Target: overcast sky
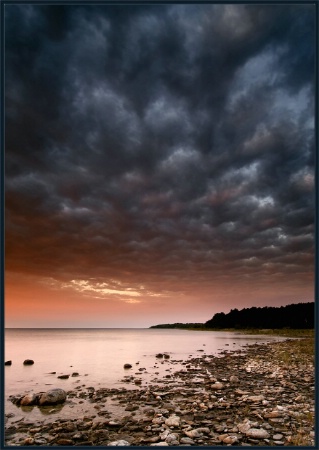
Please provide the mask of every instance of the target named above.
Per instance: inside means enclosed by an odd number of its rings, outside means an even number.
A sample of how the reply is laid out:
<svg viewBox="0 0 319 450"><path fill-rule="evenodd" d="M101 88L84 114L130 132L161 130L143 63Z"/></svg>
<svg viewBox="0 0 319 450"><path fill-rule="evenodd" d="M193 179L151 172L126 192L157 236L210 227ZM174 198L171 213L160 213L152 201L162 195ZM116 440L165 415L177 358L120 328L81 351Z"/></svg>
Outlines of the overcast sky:
<svg viewBox="0 0 319 450"><path fill-rule="evenodd" d="M34 5L25 3L5 5L5 92L6 96L5 163L6 326L141 327L170 322L205 322L218 312L254 306L277 306L314 300L314 104L315 6L310 4L272 5L235 4L101 5Z"/></svg>

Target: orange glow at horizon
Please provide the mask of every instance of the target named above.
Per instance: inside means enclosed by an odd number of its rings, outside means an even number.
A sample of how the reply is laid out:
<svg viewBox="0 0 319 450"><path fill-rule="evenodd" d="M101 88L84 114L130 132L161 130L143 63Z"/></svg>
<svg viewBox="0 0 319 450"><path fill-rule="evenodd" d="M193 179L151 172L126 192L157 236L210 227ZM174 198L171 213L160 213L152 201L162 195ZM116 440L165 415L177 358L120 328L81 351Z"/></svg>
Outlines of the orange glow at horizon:
<svg viewBox="0 0 319 450"><path fill-rule="evenodd" d="M125 296L117 299L108 294L103 298L97 298L89 294L70 289L54 289L41 282L41 278L13 273L8 273L6 277L5 292L5 327L12 327L147 327L161 323L190 322L205 322L218 312L226 312L234 308L242 309L238 304L243 304L247 307L254 306L277 306L300 302L313 300L313 292L309 288L309 297L305 298L304 293L304 286L292 283L291 288L287 290L287 286L283 286L284 293L280 287L280 283L262 288L262 296L258 285L251 283L242 284L239 293L238 286L216 286L213 290L209 287L200 289L195 287L182 295L172 293L165 297L154 297L140 296L137 303L133 299L129 299ZM281 301L277 301L280 294Z"/></svg>

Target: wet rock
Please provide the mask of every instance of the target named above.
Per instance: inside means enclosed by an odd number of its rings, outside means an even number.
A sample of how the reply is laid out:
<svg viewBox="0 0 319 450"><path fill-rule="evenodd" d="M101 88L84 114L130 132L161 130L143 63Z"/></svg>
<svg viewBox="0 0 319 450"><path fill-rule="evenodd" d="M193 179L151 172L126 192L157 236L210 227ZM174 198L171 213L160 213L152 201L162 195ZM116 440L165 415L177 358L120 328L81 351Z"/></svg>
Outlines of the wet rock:
<svg viewBox="0 0 319 450"><path fill-rule="evenodd" d="M33 365L34 363L34 361L30 359L26 359L23 363L25 365Z"/></svg>
<svg viewBox="0 0 319 450"><path fill-rule="evenodd" d="M30 406L35 405L38 403L39 397L38 395L34 394L26 394L20 401L20 406Z"/></svg>
<svg viewBox="0 0 319 450"><path fill-rule="evenodd" d="M53 405L59 404L64 403L67 397L66 392L62 389L58 388L54 388L49 390L41 395L39 399L39 404L40 406Z"/></svg>

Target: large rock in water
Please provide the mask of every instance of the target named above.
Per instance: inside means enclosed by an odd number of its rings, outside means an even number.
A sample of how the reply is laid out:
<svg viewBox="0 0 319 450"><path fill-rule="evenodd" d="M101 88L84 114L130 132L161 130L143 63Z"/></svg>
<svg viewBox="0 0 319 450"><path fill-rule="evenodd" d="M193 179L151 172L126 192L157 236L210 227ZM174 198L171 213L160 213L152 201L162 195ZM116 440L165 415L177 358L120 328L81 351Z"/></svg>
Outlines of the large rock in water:
<svg viewBox="0 0 319 450"><path fill-rule="evenodd" d="M58 388L54 388L49 390L45 393L42 394L39 400L39 404L40 406L51 405L62 403L65 401L67 396L65 391L62 389Z"/></svg>

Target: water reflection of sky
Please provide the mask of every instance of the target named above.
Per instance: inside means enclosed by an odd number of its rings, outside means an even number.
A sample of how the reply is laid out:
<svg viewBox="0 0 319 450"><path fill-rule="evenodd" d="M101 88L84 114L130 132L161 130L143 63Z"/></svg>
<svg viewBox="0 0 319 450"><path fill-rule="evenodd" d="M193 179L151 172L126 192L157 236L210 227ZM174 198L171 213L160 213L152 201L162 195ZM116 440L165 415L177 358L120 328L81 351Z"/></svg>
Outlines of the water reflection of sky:
<svg viewBox="0 0 319 450"><path fill-rule="evenodd" d="M140 389L151 385L165 383L174 372L184 369L190 358L210 358L218 355L222 351L232 352L242 349L247 345L285 339L272 336L246 336L238 333L206 332L183 330L133 330L76 330L59 332L58 330L6 330L5 359L12 360L12 366L5 366L5 397L30 392L37 393L46 391L51 388L60 387L68 391L89 388L113 388ZM25 407L19 408L6 400L6 413L15 413L15 419L25 416L35 419L54 416L63 410L63 417L75 417L79 414L86 414L90 411L94 412L93 406L85 400L82 404L81 399L71 398L66 404L51 408ZM165 353L170 355L169 359L156 358L156 353ZM26 358L34 359L35 363L29 366L22 365ZM56 378L62 374L70 374L68 379ZM132 364L132 369L124 369L125 362ZM135 379L141 380L141 386L134 383ZM79 376L72 377L73 372L78 372Z"/></svg>

